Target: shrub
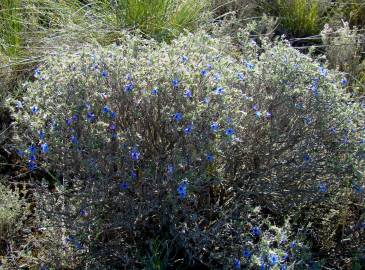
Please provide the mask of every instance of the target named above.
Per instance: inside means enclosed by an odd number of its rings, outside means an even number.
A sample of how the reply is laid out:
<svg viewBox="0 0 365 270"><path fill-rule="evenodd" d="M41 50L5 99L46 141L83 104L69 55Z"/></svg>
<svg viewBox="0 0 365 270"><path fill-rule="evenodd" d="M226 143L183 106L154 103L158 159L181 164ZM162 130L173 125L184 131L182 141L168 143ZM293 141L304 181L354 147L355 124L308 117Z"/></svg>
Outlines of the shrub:
<svg viewBox="0 0 365 270"><path fill-rule="evenodd" d="M176 253L185 259L184 264L203 264L209 267L230 267L237 253L241 252L249 232L255 236L255 226L266 234L266 230L251 214L256 203L278 215L288 214L295 207L310 205L323 205L323 209L342 209L357 192L362 192L363 179L358 170L363 165L364 137L361 120L364 112L359 103L345 92L346 82L342 74L329 70L282 42L271 43L263 39L261 48L248 40L248 34L243 31L239 36L242 46L239 50L232 45L229 37L216 38L203 32L181 36L169 45L144 40L134 36L127 37L121 46L102 48L95 46L82 47L76 54L65 51L50 56L46 63L35 70L36 81L26 83L26 95L20 100L9 100L18 131L18 152L31 172L39 170L51 174L58 183L56 193L50 194L41 189L39 193L39 211L46 228L44 240L48 248L42 260L57 268L82 266L114 269L123 266L142 267L143 263L139 251L148 250L148 245L155 239L173 246L172 254ZM181 260L168 261L176 267Z"/></svg>
<svg viewBox="0 0 365 270"><path fill-rule="evenodd" d="M0 222L1 220L0 227L1 237L7 237L10 233L14 231L14 227L17 222L18 218L22 215L22 207L21 202L16 194L7 188L7 187L0 183Z"/></svg>
<svg viewBox="0 0 365 270"><path fill-rule="evenodd" d="M17 244L20 240L16 238L19 236L19 231L22 227L26 216L25 204L24 200L19 199L19 195L11 190L6 186L0 182L0 267L2 263L2 257L8 255Z"/></svg>
<svg viewBox="0 0 365 270"><path fill-rule="evenodd" d="M329 25L325 25L325 26L321 33L323 44L326 45L326 56L331 67L347 73L349 74L348 78L351 83L354 81L355 90L356 88L356 76L361 80L362 67L361 66L362 36L356 27L351 30L348 23L344 23L342 27L336 30L332 29ZM357 90L360 92L364 91L364 87L360 81L360 83Z"/></svg>

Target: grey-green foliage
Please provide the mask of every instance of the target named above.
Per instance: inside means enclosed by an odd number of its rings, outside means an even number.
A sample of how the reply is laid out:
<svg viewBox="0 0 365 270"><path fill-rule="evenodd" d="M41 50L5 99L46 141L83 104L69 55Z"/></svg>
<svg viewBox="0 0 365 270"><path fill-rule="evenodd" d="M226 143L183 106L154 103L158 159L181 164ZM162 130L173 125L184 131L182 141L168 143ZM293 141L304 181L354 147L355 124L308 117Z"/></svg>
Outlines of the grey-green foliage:
<svg viewBox="0 0 365 270"><path fill-rule="evenodd" d="M322 40L323 43L326 47L325 54L331 68L340 70L347 73L350 81L353 82L355 87L357 86L359 91L365 91L364 81L357 84L359 78L361 81L361 73L364 72L364 68L360 65L362 58L361 54L363 47L364 37L361 30L360 31L355 27L351 29L348 22L344 22L341 28L334 29L327 24L321 32Z"/></svg>
<svg viewBox="0 0 365 270"><path fill-rule="evenodd" d="M24 84L26 92L22 100L9 100L19 137L16 141L18 149L24 151L23 162L31 169L53 171L57 180L63 179L56 194L42 193L38 208L46 221L48 230L44 235L50 244L43 257L53 266L59 251L71 258L82 258L77 263L94 265L137 266L136 249L144 247L146 241L162 235L184 251L189 263L199 260L209 265L228 265L243 243L242 225L247 219L249 210L246 202L253 197L261 204L280 214L289 213L295 207L316 204L325 205L320 209L344 208L353 194L353 185L363 186L363 179L356 174L364 163L360 156L364 150L362 123L364 113L360 104L347 93L342 73L327 69L282 41L274 42L264 39L261 46L248 38L249 30L238 33L241 48L236 48L229 36L214 36L203 31L181 36L170 44L149 41L130 35L121 45L104 48L97 46L85 46L74 52L64 51L49 57L45 65L40 66L35 75L36 81ZM54 235L59 235L56 248L51 248L55 242ZM185 185L187 194L179 194ZM53 233L62 226L62 234ZM49 148L46 152L43 147L46 142ZM39 137L41 129L46 133ZM314 218L323 219L320 214Z"/></svg>
<svg viewBox="0 0 365 270"><path fill-rule="evenodd" d="M8 187L1 183L0 184L0 239L5 239L9 237L13 232L21 226L21 224L23 213L23 209L22 202L19 198L19 195L15 192L11 191Z"/></svg>

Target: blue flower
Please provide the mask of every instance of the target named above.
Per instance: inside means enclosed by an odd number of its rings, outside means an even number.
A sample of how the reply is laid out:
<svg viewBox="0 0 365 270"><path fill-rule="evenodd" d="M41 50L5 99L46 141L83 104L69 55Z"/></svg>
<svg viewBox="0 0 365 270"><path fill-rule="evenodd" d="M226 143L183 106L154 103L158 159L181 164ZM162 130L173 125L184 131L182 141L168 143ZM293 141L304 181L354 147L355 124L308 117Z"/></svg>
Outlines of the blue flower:
<svg viewBox="0 0 365 270"><path fill-rule="evenodd" d="M48 153L49 149L49 148L47 143L43 143L42 145L41 143L41 149L42 153L45 153L43 154Z"/></svg>
<svg viewBox="0 0 365 270"><path fill-rule="evenodd" d="M253 110L257 111L258 109L258 105L254 104L252 107Z"/></svg>
<svg viewBox="0 0 365 270"><path fill-rule="evenodd" d="M134 86L134 84L133 83L129 83L125 85L124 88L124 92L131 92L133 90Z"/></svg>
<svg viewBox="0 0 365 270"><path fill-rule="evenodd" d="M287 239L286 235L282 235L280 241L280 245L283 245L287 243Z"/></svg>
<svg viewBox="0 0 365 270"><path fill-rule="evenodd" d="M66 236L65 242L67 243L71 242L69 243L73 243L75 240L75 236L71 235L70 234L67 238Z"/></svg>
<svg viewBox="0 0 365 270"><path fill-rule="evenodd" d="M37 157L36 159L36 155L30 155L29 157L29 161L36 161Z"/></svg>
<svg viewBox="0 0 365 270"><path fill-rule="evenodd" d="M131 171L131 177L133 180L137 179L137 172L135 171Z"/></svg>
<svg viewBox="0 0 365 270"><path fill-rule="evenodd" d="M273 253L272 253L268 256L268 260L270 264L274 266L275 265L279 262L279 259L277 254Z"/></svg>
<svg viewBox="0 0 365 270"><path fill-rule="evenodd" d="M364 188L355 183L352 183L352 188L358 193L363 193L364 192Z"/></svg>
<svg viewBox="0 0 365 270"><path fill-rule="evenodd" d="M345 87L346 86L348 82L346 78L343 78L341 81L342 86Z"/></svg>
<svg viewBox="0 0 365 270"><path fill-rule="evenodd" d="M253 63L247 62L246 65L247 69L252 70L253 70L255 65Z"/></svg>
<svg viewBox="0 0 365 270"><path fill-rule="evenodd" d="M109 116L113 119L117 118L116 117L116 112L114 112L110 111L109 114Z"/></svg>
<svg viewBox="0 0 365 270"><path fill-rule="evenodd" d="M221 87L217 87L215 91L215 94L218 95L222 95L224 93L224 89Z"/></svg>
<svg viewBox="0 0 365 270"><path fill-rule="evenodd" d="M305 116L304 119L304 123L307 125L311 125L312 124L312 120L311 116Z"/></svg>
<svg viewBox="0 0 365 270"><path fill-rule="evenodd" d="M69 126L72 124L72 119L66 119L66 125Z"/></svg>
<svg viewBox="0 0 365 270"><path fill-rule="evenodd" d="M130 152L130 155L132 159L132 160L136 161L139 160L140 156L140 152L135 148Z"/></svg>
<svg viewBox="0 0 365 270"><path fill-rule="evenodd" d="M31 110L32 114L36 114L38 111L38 110L37 106L33 105L35 106L32 106Z"/></svg>
<svg viewBox="0 0 365 270"><path fill-rule="evenodd" d="M312 87L311 89L314 96L317 96L318 95L318 91L319 79L317 78L315 79L314 79L312 83Z"/></svg>
<svg viewBox="0 0 365 270"><path fill-rule="evenodd" d="M108 106L104 106L102 110L103 113L109 113L110 110L109 110Z"/></svg>
<svg viewBox="0 0 365 270"><path fill-rule="evenodd" d="M158 93L158 89L154 88L153 90L152 88L151 95L157 95Z"/></svg>
<svg viewBox="0 0 365 270"><path fill-rule="evenodd" d="M184 128L184 133L187 135L191 133L192 129L192 125L190 124L188 125Z"/></svg>
<svg viewBox="0 0 365 270"><path fill-rule="evenodd" d="M109 129L113 131L116 129L116 124L114 123L110 123L109 125Z"/></svg>
<svg viewBox="0 0 365 270"><path fill-rule="evenodd" d="M209 104L210 100L210 98L209 97L205 97L203 101L201 102L204 104Z"/></svg>
<svg viewBox="0 0 365 270"><path fill-rule="evenodd" d="M241 267L240 260L239 259L235 259L234 262L233 266L235 270L236 269L240 269Z"/></svg>
<svg viewBox="0 0 365 270"><path fill-rule="evenodd" d="M331 127L330 129L329 127L329 132L332 134L336 134L337 130L335 127Z"/></svg>
<svg viewBox="0 0 365 270"><path fill-rule="evenodd" d="M272 113L270 112L266 112L265 116L268 118L270 118L272 115Z"/></svg>
<svg viewBox="0 0 365 270"><path fill-rule="evenodd" d="M261 257L260 262L260 270L265 270L265 264L263 260L262 259Z"/></svg>
<svg viewBox="0 0 365 270"><path fill-rule="evenodd" d="M119 183L119 188L120 190L124 190L128 189L128 183L124 182L120 182L122 183Z"/></svg>
<svg viewBox="0 0 365 270"><path fill-rule="evenodd" d="M180 57L180 59L182 63L186 63L188 61L188 57L184 55Z"/></svg>
<svg viewBox="0 0 365 270"><path fill-rule="evenodd" d="M213 75L213 80L217 82L220 81L221 77L220 79L220 74L217 73Z"/></svg>
<svg viewBox="0 0 365 270"><path fill-rule="evenodd" d="M45 136L45 132L41 130L42 131L38 131L38 135L40 140L44 140Z"/></svg>
<svg viewBox="0 0 365 270"><path fill-rule="evenodd" d="M82 244L80 242L76 242L75 244L75 248L78 250L81 250L82 248Z"/></svg>
<svg viewBox="0 0 365 270"><path fill-rule="evenodd" d="M102 77L105 78L108 76L108 72L105 70L103 70L101 74Z"/></svg>
<svg viewBox="0 0 365 270"><path fill-rule="evenodd" d="M262 113L260 111L256 111L255 113L256 117L259 117L257 118L261 117Z"/></svg>
<svg viewBox="0 0 365 270"><path fill-rule="evenodd" d="M282 264L280 268L280 270L286 270L287 268L286 264Z"/></svg>
<svg viewBox="0 0 365 270"><path fill-rule="evenodd" d="M328 72L327 69L326 69L321 66L320 68L319 66L319 72L321 76L326 77Z"/></svg>
<svg viewBox="0 0 365 270"><path fill-rule="evenodd" d="M23 151L19 149L17 149L16 152L17 153L19 157L23 157L25 155L24 151Z"/></svg>
<svg viewBox="0 0 365 270"><path fill-rule="evenodd" d="M289 255L286 251L282 257L282 261L284 261L288 260L289 256Z"/></svg>
<svg viewBox="0 0 365 270"><path fill-rule="evenodd" d="M246 248L243 252L243 257L247 259L250 258L251 254L251 252L247 249Z"/></svg>
<svg viewBox="0 0 365 270"><path fill-rule="evenodd" d="M20 101L15 101L15 107L19 109L23 108L22 102Z"/></svg>
<svg viewBox="0 0 365 270"><path fill-rule="evenodd" d="M87 212L83 209L81 209L79 213L80 215L80 216L84 217L87 216Z"/></svg>
<svg viewBox="0 0 365 270"><path fill-rule="evenodd" d="M208 153L206 156L206 160L210 162L214 160L214 156L212 154Z"/></svg>
<svg viewBox="0 0 365 270"><path fill-rule="evenodd" d="M77 144L78 142L78 140L76 136L74 135L72 135L70 139L73 144Z"/></svg>
<svg viewBox="0 0 365 270"><path fill-rule="evenodd" d="M297 247L297 242L296 241L292 241L290 244L290 247L293 249Z"/></svg>
<svg viewBox="0 0 365 270"><path fill-rule="evenodd" d="M177 88L179 85L179 80L176 78L172 80L172 84L174 88Z"/></svg>
<svg viewBox="0 0 365 270"><path fill-rule="evenodd" d="M87 120L91 122L95 119L95 116L93 112L88 112L87 115Z"/></svg>
<svg viewBox="0 0 365 270"><path fill-rule="evenodd" d="M303 158L303 159L305 163L309 163L311 160L311 158L309 154L305 154Z"/></svg>
<svg viewBox="0 0 365 270"><path fill-rule="evenodd" d="M72 116L72 120L76 122L78 119L78 114L77 116L76 114Z"/></svg>
<svg viewBox="0 0 365 270"><path fill-rule="evenodd" d="M319 191L322 193L328 192L327 191L327 187L325 183L320 183L319 187Z"/></svg>
<svg viewBox="0 0 365 270"><path fill-rule="evenodd" d="M35 145L32 145L28 147L28 150L31 155L35 155L37 150Z"/></svg>
<svg viewBox="0 0 365 270"><path fill-rule="evenodd" d="M238 80L242 81L245 80L245 77L243 73L239 72L238 71L237 76Z"/></svg>
<svg viewBox="0 0 365 270"><path fill-rule="evenodd" d="M211 64L207 64L207 67L209 71L212 70L213 66Z"/></svg>
<svg viewBox="0 0 365 270"><path fill-rule="evenodd" d="M177 112L173 115L173 119L178 122L182 120L183 116L180 112Z"/></svg>
<svg viewBox="0 0 365 270"><path fill-rule="evenodd" d="M200 73L202 77L206 77L207 73L207 72L204 68L203 71L202 69Z"/></svg>
<svg viewBox="0 0 365 270"><path fill-rule="evenodd" d="M229 129L226 129L225 133L227 136L231 136L235 133L233 129L231 128L227 128Z"/></svg>
<svg viewBox="0 0 365 270"><path fill-rule="evenodd" d="M37 68L36 70L35 68L34 77L37 78L41 75L41 72L39 68Z"/></svg>
<svg viewBox="0 0 365 270"><path fill-rule="evenodd" d="M188 98L192 98L192 92L190 90L186 90L184 94L185 97Z"/></svg>
<svg viewBox="0 0 365 270"><path fill-rule="evenodd" d="M184 199L186 197L187 193L187 187L185 182L183 182L178 186L177 191L180 199Z"/></svg>
<svg viewBox="0 0 365 270"><path fill-rule="evenodd" d="M255 237L259 237L261 235L261 231L259 227L256 226L251 229L251 234Z"/></svg>
<svg viewBox="0 0 365 270"><path fill-rule="evenodd" d="M36 169L37 167L36 163L33 161L29 161L27 167L29 171L32 171Z"/></svg>
<svg viewBox="0 0 365 270"><path fill-rule="evenodd" d="M211 130L214 132L217 132L219 128L219 124L217 122L213 122L212 124L211 122L210 128L211 126Z"/></svg>

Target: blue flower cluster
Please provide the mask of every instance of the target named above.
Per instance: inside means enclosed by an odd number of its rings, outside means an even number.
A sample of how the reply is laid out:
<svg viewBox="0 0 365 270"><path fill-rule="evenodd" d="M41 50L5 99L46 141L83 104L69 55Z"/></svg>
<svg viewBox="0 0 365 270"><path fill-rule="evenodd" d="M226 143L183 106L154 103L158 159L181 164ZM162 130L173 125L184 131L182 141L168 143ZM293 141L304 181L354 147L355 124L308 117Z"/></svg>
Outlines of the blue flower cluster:
<svg viewBox="0 0 365 270"><path fill-rule="evenodd" d="M37 167L37 162L36 164L37 158L37 154L41 154L43 158L49 151L49 147L47 142L45 142L45 138L46 134L43 130L41 130L37 132L38 134L38 138L39 142L38 147L34 144L32 144L28 147L26 151L28 155L27 157L28 159L27 167L29 171L34 171ZM25 155L25 151L18 149L17 148L17 153L20 157L24 157Z"/></svg>
<svg viewBox="0 0 365 270"><path fill-rule="evenodd" d="M177 189L177 192L180 199L184 199L187 195L187 185L186 181L182 181L184 182L180 183Z"/></svg>

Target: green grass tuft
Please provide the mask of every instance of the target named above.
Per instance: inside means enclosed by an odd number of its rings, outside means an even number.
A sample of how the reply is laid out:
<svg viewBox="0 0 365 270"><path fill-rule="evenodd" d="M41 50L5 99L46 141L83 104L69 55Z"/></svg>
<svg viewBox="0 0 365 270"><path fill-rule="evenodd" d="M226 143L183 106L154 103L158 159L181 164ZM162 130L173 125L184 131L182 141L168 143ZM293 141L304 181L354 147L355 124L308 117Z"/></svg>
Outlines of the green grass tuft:
<svg viewBox="0 0 365 270"><path fill-rule="evenodd" d="M319 4L318 0L277 0L278 15L280 18L282 26L291 34L297 37L316 34L320 31L321 26L320 21Z"/></svg>
<svg viewBox="0 0 365 270"><path fill-rule="evenodd" d="M21 9L21 0L2 0L0 3L0 49L2 53L11 56L17 55L20 49L22 42L21 33L22 29L21 14L20 7Z"/></svg>

